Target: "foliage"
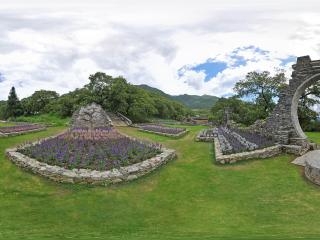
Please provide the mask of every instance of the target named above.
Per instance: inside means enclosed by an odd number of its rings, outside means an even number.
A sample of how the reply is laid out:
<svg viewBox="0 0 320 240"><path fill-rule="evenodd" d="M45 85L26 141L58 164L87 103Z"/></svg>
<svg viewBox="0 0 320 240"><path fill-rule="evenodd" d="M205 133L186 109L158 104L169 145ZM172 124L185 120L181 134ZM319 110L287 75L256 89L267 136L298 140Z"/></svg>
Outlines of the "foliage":
<svg viewBox="0 0 320 240"><path fill-rule="evenodd" d="M149 92L136 86L129 84L122 76L114 78L101 72L99 72L93 75L89 75L90 83L85 86L93 97L93 100L97 103L101 104L104 108L115 112L119 112L127 116L135 122L143 122L149 117L156 117L178 119L183 118L188 112L184 106L165 97L155 93Z"/></svg>
<svg viewBox="0 0 320 240"><path fill-rule="evenodd" d="M225 114L225 110L229 111L230 119L236 122L247 126L252 124L258 119L262 118L264 114L260 111L261 109L257 105L253 103L247 102L241 100L236 97L232 97L228 98L220 98L215 105L211 108L212 115L211 120L217 125L222 125L226 123Z"/></svg>
<svg viewBox="0 0 320 240"><path fill-rule="evenodd" d="M6 111L7 105L6 101L0 101L0 119L4 120L5 118L6 120Z"/></svg>
<svg viewBox="0 0 320 240"><path fill-rule="evenodd" d="M320 83L318 82L308 88L307 88L300 98L298 108L298 113L299 121L301 126L304 131L318 131L319 128L320 130L320 124L318 120L319 113L312 109L314 105L320 104Z"/></svg>
<svg viewBox="0 0 320 240"><path fill-rule="evenodd" d="M76 89L76 90L63 95L47 104L45 109L49 112L54 113L62 117L69 117L79 108L90 103L95 102L101 105L107 111L119 112L130 118L133 122L143 122L152 117L156 117L176 119L181 119L189 113L189 110L184 107L183 105L166 98L146 91L128 83L123 77L113 77L101 72L97 72L89 77L90 82L82 88Z"/></svg>
<svg viewBox="0 0 320 240"><path fill-rule="evenodd" d="M268 115L273 109L275 105L275 99L280 96L280 91L284 88L286 81L285 75L282 71L277 73L273 76L270 75L270 72L266 71L260 72L253 71L255 72L250 72L246 75L245 79L241 80L235 84L234 90L239 97L244 97L249 98L259 106L264 114L264 118L268 116Z"/></svg>
<svg viewBox="0 0 320 240"><path fill-rule="evenodd" d="M160 90L156 88L154 88L144 84L140 85L137 85L138 87L148 91L149 92L171 99L184 105L192 109L210 109L212 106L219 98L215 96L205 95L200 96L194 95L182 94L184 95L171 95L167 94Z"/></svg>
<svg viewBox="0 0 320 240"><path fill-rule="evenodd" d="M55 126L67 126L69 122L70 118L62 118L54 114L40 114L42 115L25 116L21 116L16 118L16 121L23 122L37 123L41 123L46 125Z"/></svg>
<svg viewBox="0 0 320 240"><path fill-rule="evenodd" d="M47 107L52 103L57 100L59 96L59 94L54 91L42 90L38 90L40 91L36 91L29 97L25 98L21 100L22 107L25 115L32 115L45 113L49 113L51 109Z"/></svg>
<svg viewBox="0 0 320 240"><path fill-rule="evenodd" d="M245 79L238 81L235 85L234 89L237 94L237 97L248 100L248 104L234 97L228 100L224 99L220 100L212 109L213 115L213 120L217 121L220 124L226 120L223 118L225 109L231 109L231 119L245 125L250 125L256 120L261 119L265 119L271 112L276 105L276 101L279 97L282 90L286 85L286 79L284 74L281 70L272 77L268 71L262 72L250 72L247 74ZM298 112L299 119L302 129L310 131L312 129L317 129L317 123L318 113L312 109L313 106L320 103L319 99L320 95L320 83L316 83L307 89L300 98Z"/></svg>
<svg viewBox="0 0 320 240"><path fill-rule="evenodd" d="M9 93L8 100L7 99L7 104L5 112L5 118L7 119L11 118L15 119L18 116L22 115L23 111L21 104L17 96L15 89L15 87L12 87Z"/></svg>

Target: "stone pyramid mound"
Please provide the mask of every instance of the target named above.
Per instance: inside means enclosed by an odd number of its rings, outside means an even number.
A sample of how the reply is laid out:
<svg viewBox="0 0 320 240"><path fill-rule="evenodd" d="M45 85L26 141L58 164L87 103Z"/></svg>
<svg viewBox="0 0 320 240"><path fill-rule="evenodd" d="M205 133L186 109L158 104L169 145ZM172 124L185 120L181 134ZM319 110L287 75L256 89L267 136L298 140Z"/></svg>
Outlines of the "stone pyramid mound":
<svg viewBox="0 0 320 240"><path fill-rule="evenodd" d="M82 107L73 114L71 121L71 128L87 128L91 129L99 127L107 127L112 126L112 122L109 116L108 115L101 106L95 103L92 103L92 104Z"/></svg>

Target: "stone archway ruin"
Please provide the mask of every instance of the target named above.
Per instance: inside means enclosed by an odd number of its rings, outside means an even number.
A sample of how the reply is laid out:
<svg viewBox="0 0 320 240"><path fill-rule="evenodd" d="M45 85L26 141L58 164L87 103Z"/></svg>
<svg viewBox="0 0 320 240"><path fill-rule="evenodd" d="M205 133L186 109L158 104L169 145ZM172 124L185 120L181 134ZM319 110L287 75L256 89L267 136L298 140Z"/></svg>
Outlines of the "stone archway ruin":
<svg viewBox="0 0 320 240"><path fill-rule="evenodd" d="M320 60L312 61L309 56L297 57L297 63L292 66L293 68L292 78L289 82L289 84L285 90L281 93L278 103L274 110L267 119L264 127L263 132L268 134L272 134L277 141L282 144L305 146L309 146L308 141L306 136L301 128L298 118L298 114L297 112L299 99L305 90L310 86L320 80Z"/></svg>

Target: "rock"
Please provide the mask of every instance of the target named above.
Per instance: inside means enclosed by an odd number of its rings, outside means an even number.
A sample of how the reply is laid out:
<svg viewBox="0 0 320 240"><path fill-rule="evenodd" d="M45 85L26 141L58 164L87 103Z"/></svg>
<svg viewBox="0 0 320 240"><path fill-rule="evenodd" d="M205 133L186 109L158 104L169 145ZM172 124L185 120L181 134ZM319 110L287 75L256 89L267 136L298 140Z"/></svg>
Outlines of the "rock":
<svg viewBox="0 0 320 240"><path fill-rule="evenodd" d="M71 121L71 127L74 128L92 128L103 127L112 126L112 122L110 118L106 112L105 112L101 106L95 103L92 103L92 104L82 107L77 111L73 114Z"/></svg>
<svg viewBox="0 0 320 240"><path fill-rule="evenodd" d="M304 156L308 155L307 156L305 160L305 176L311 181L316 184L320 185L320 150L316 150L314 151L309 152Z"/></svg>
<svg viewBox="0 0 320 240"><path fill-rule="evenodd" d="M135 175L130 175L127 177L127 181L129 181L139 178Z"/></svg>

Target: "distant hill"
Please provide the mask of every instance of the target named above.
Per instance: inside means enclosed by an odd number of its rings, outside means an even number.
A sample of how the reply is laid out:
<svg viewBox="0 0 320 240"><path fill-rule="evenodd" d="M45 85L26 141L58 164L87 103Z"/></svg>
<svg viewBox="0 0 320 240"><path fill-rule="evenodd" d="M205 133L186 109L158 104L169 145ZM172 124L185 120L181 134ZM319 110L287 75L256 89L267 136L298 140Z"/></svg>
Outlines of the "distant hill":
<svg viewBox="0 0 320 240"><path fill-rule="evenodd" d="M200 96L196 95L190 95L186 94L180 95L171 95L167 94L160 90L156 88L151 87L147 85L143 84L144 85L136 85L139 87L146 90L172 99L173 100L177 101L192 109L207 109L212 108L213 104L217 102L219 98L215 96L205 95Z"/></svg>

